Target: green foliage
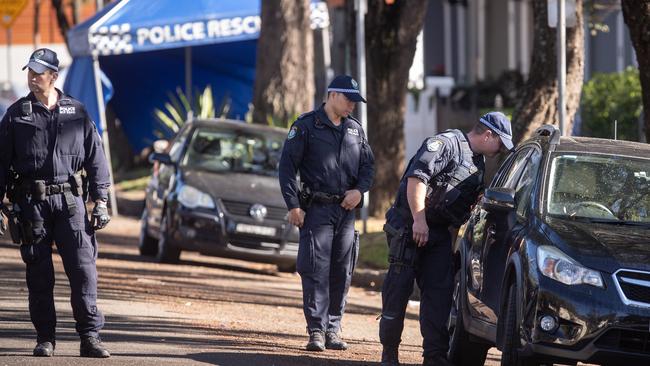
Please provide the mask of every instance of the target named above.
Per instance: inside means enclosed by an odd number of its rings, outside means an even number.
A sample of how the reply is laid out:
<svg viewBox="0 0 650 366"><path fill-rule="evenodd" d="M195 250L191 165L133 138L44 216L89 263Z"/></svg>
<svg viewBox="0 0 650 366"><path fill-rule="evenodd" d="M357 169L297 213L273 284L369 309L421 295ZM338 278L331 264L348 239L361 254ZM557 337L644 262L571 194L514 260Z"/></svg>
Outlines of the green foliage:
<svg viewBox="0 0 650 366"><path fill-rule="evenodd" d="M266 121L269 126L287 128L301 115L297 113L293 115L287 120L285 120L281 118L272 116L267 116L267 121Z"/></svg>
<svg viewBox="0 0 650 366"><path fill-rule="evenodd" d="M377 232L371 232L361 235L360 240L360 247L358 263L359 267L375 269L388 269L388 247L386 241L386 234L382 231Z"/></svg>
<svg viewBox="0 0 650 366"><path fill-rule="evenodd" d="M618 121L618 130L617 135L618 139L637 141L639 137L638 132L638 122L642 111L641 88L638 70L630 67L621 73L595 74L593 78L584 86L581 101L582 135L595 137L614 138L614 121Z"/></svg>
<svg viewBox="0 0 650 366"><path fill-rule="evenodd" d="M168 91L168 97L169 101L164 104L164 108L154 110L154 116L166 132L157 131L160 137L170 136L176 133L187 119L190 114L195 118L202 119L214 118L215 116L226 117L230 109L230 101L228 97L224 97L218 111L216 110L211 86L208 84L202 92L195 90L191 99L192 103L188 97L179 86L176 89L176 95Z"/></svg>
<svg viewBox="0 0 650 366"><path fill-rule="evenodd" d="M151 174L151 169L148 167L139 168L133 169L126 171L117 171L114 178L116 186L120 191L127 191L144 190L148 184Z"/></svg>

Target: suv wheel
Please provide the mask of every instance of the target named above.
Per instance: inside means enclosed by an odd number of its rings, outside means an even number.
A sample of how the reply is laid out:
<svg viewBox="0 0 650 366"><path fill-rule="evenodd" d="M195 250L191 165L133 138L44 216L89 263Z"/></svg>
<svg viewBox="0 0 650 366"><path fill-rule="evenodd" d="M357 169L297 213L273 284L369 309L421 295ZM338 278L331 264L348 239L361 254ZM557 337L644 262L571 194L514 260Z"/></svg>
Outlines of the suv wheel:
<svg viewBox="0 0 650 366"><path fill-rule="evenodd" d="M148 222L147 224L148 217L148 213L145 207L143 211L141 219L141 226L139 240L139 253L144 256L156 256L158 249L158 240L148 234Z"/></svg>
<svg viewBox="0 0 650 366"><path fill-rule="evenodd" d="M160 237L158 243L158 252L156 258L158 262L163 263L170 263L174 264L179 262L181 250L173 244L168 232L168 215L164 215L161 221L160 230Z"/></svg>
<svg viewBox="0 0 650 366"><path fill-rule="evenodd" d="M450 337L448 358L454 365L473 366L483 366L490 346L486 344L472 341L469 334L464 328L462 314L463 299L462 295L463 291L461 272L463 271L459 268L456 272L454 280L454 287L452 305L449 316L448 323L448 329Z"/></svg>
<svg viewBox="0 0 650 366"><path fill-rule="evenodd" d="M524 358L519 355L520 342L519 321L517 318L517 287L515 283L512 283L509 288L508 295L507 304L504 314L504 334L502 355L501 362L501 366L537 366L539 363Z"/></svg>

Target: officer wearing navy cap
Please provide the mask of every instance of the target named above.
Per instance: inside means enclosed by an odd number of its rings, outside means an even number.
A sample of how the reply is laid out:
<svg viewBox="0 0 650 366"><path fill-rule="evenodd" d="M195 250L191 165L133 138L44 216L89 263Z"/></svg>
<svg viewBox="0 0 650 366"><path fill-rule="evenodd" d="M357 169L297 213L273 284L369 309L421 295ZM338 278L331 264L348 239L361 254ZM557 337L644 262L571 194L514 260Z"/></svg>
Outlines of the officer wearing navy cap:
<svg viewBox="0 0 650 366"><path fill-rule="evenodd" d="M346 350L348 344L340 339L341 319L344 312L346 298L359 249L358 233L354 229L354 208L360 206L363 193L370 189L374 174L374 158L360 122L350 116L357 102L367 102L360 94L356 81L349 76L338 76L329 84L326 102L317 109L302 115L291 126L283 150L280 163L279 176L282 193L289 211L287 220L300 228L300 240L297 261L297 270L302 279L303 297L303 307L309 338L306 349L310 351L321 351L325 349ZM301 186L298 182L297 171L300 176Z"/></svg>
<svg viewBox="0 0 650 366"><path fill-rule="evenodd" d="M56 245L70 283L72 310L80 340L80 356L103 358L111 356L102 344L98 333L104 324L104 317L97 307L97 280L96 261L98 249L94 231L105 227L110 219L106 206L109 183L109 172L101 141L93 122L82 104L54 87L58 74L59 61L55 52L46 48L35 50L23 70L28 68L27 79L30 93L10 106L0 124L0 207L6 194L12 204L12 210L2 209L17 217L17 229L12 231L12 240L20 246L21 257L26 264L26 280L29 293L29 309L32 322L36 330L37 344L33 351L33 356L52 356L56 344L55 335L56 317L53 292L55 278L52 257L52 242ZM88 192L95 204L90 221L87 216L84 192ZM84 169L87 181L79 174Z"/></svg>
<svg viewBox="0 0 650 366"><path fill-rule="evenodd" d="M421 292L420 324L423 341L424 365L450 365L447 359L449 340L447 321L451 307L453 283L451 241L457 230L470 215L471 208L476 202L484 184L483 179L485 167L484 156L495 157L498 153L513 150L511 126L507 117L499 112L490 112L481 117L478 123L466 134L458 130L450 130L426 139L409 163L401 180L395 202L386 214L386 223L384 227L389 245L389 269L382 287L382 311L379 334L383 348L381 364L385 366L399 365L398 354L407 303L416 279Z"/></svg>

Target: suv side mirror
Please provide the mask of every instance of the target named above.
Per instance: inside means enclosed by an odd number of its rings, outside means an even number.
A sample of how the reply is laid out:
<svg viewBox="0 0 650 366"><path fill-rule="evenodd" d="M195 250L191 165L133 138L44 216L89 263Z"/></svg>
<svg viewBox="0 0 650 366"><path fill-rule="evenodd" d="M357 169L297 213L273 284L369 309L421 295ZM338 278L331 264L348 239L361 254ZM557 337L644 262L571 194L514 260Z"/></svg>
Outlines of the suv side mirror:
<svg viewBox="0 0 650 366"><path fill-rule="evenodd" d="M174 163L169 155L170 154L154 152L150 154L149 158L149 162L152 163L156 161L162 164L170 165L174 165Z"/></svg>
<svg viewBox="0 0 650 366"><path fill-rule="evenodd" d="M507 212L513 210L515 206L515 201L514 199L515 193L514 189L510 188L490 188L486 189L481 203L483 208L487 211Z"/></svg>

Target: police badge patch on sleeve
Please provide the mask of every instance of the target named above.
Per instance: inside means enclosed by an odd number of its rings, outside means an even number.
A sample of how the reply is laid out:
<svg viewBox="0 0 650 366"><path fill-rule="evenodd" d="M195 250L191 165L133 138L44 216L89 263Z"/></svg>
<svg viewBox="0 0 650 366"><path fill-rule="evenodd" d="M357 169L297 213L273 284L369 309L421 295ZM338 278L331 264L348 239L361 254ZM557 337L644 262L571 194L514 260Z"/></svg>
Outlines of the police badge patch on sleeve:
<svg viewBox="0 0 650 366"><path fill-rule="evenodd" d="M297 133L298 130L297 127L293 126L290 130L287 136L288 141L289 140L295 137Z"/></svg>
<svg viewBox="0 0 650 366"><path fill-rule="evenodd" d="M443 144L440 140L432 139L427 142L427 149L429 152L433 152L437 151L441 148Z"/></svg>

